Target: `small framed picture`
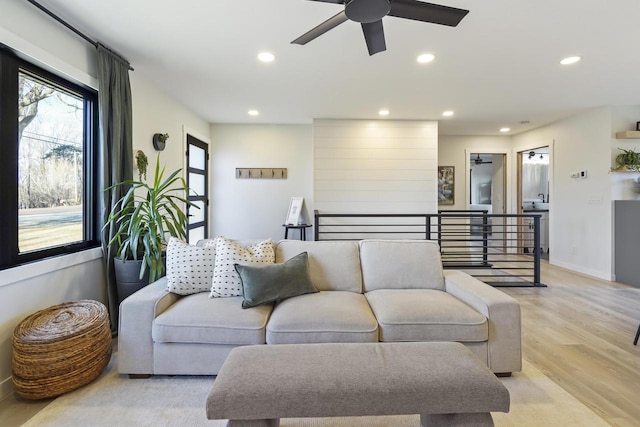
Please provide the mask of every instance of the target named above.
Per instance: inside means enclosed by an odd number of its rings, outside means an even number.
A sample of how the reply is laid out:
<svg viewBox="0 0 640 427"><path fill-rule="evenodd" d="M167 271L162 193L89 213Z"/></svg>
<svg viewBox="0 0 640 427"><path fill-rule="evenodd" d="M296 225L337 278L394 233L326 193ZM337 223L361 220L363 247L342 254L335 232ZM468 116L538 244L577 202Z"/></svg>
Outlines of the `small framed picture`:
<svg viewBox="0 0 640 427"><path fill-rule="evenodd" d="M453 205L455 202L455 191L454 183L455 179L454 166L438 166L438 205Z"/></svg>
<svg viewBox="0 0 640 427"><path fill-rule="evenodd" d="M302 208L304 201L304 197L292 197L290 203L288 214L285 223L287 225L298 225L301 218Z"/></svg>
<svg viewBox="0 0 640 427"><path fill-rule="evenodd" d="M640 121L638 122L636 122L636 131L640 131Z"/></svg>

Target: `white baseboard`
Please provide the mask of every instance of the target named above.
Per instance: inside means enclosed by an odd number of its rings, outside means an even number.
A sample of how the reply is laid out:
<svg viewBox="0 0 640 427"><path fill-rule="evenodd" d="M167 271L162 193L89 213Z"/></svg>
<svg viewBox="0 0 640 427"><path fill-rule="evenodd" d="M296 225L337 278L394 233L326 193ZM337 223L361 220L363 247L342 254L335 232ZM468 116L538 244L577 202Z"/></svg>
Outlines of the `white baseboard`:
<svg viewBox="0 0 640 427"><path fill-rule="evenodd" d="M559 262L555 259L552 263L550 260L550 265L554 265L574 271L580 273L591 276L608 281L615 281L611 273L605 273L601 271L593 270L569 263L563 262Z"/></svg>
<svg viewBox="0 0 640 427"><path fill-rule="evenodd" d="M0 399L1 399L14 392L13 382L11 377L8 378L0 382Z"/></svg>

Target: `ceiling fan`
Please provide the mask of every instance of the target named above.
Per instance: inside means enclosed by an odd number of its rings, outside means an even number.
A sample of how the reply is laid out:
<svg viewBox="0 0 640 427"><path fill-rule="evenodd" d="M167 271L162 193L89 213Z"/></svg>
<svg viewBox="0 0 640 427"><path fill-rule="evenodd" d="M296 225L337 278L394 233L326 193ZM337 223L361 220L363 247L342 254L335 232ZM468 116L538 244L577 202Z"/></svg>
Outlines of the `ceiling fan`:
<svg viewBox="0 0 640 427"><path fill-rule="evenodd" d="M413 0L311 0L345 5L345 9L290 43L304 45L348 20L361 23L370 56L386 50L386 45L383 28L382 17L390 16L455 27L468 14L468 10L461 9Z"/></svg>
<svg viewBox="0 0 640 427"><path fill-rule="evenodd" d="M476 159L473 159L475 165L488 164L492 164L492 161L488 161L484 160L480 157L480 153L479 155L478 153Z"/></svg>

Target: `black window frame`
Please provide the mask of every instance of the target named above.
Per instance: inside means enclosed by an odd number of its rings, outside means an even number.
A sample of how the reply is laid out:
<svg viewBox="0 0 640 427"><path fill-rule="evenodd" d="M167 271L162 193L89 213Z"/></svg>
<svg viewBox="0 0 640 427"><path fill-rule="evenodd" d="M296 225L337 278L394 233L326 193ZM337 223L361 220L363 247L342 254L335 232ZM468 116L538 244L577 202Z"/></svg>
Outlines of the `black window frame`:
<svg viewBox="0 0 640 427"><path fill-rule="evenodd" d="M97 91L59 76L19 57L9 49L0 46L0 237L0 270L6 269L47 258L74 253L100 246L99 206L98 151L98 96ZM83 237L82 241L20 253L18 242L18 77L21 70L52 85L81 96L84 101L83 170Z"/></svg>

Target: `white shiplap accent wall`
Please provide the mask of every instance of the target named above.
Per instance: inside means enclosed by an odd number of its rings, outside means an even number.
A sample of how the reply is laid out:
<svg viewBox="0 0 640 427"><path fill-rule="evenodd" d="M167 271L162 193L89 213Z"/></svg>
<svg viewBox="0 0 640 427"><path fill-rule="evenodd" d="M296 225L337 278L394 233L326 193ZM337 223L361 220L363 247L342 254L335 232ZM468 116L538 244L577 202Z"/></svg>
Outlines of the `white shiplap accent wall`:
<svg viewBox="0 0 640 427"><path fill-rule="evenodd" d="M314 120L313 126L314 138L314 207L322 213L435 213L437 209L437 182L438 136L437 121L346 120Z"/></svg>

